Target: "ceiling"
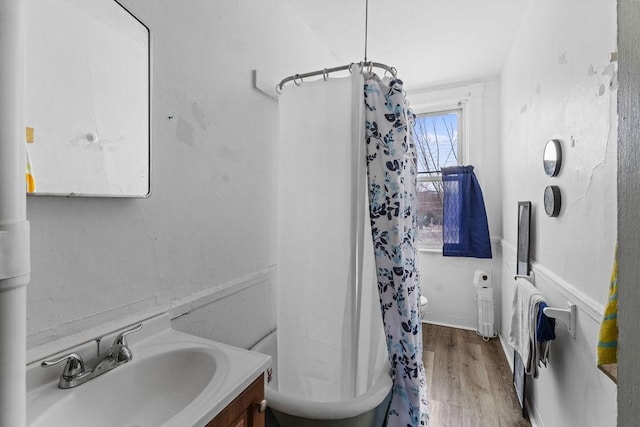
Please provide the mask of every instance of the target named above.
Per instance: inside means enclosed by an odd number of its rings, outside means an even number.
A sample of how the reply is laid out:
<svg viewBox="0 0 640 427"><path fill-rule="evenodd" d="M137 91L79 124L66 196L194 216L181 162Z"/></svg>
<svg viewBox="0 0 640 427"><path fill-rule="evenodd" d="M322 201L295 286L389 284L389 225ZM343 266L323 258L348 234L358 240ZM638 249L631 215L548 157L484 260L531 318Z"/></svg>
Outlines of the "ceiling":
<svg viewBox="0 0 640 427"><path fill-rule="evenodd" d="M395 67L406 88L417 88L463 82L499 74L530 0L369 0L367 59ZM286 0L311 28L336 58L338 64L327 64L327 67L362 61L364 57L366 0Z"/></svg>

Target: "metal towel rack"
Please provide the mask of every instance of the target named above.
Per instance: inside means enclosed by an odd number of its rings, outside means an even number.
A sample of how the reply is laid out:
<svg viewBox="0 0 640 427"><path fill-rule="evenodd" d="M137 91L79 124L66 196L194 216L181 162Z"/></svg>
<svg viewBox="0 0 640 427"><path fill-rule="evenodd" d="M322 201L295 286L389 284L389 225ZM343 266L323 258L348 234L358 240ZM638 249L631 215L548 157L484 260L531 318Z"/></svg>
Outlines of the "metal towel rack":
<svg viewBox="0 0 640 427"><path fill-rule="evenodd" d="M574 339L576 335L576 317L577 309L576 304L568 301L568 308L566 309L547 307L543 308L543 313L548 317L556 319L566 324L568 328L568 331ZM535 276L532 270L529 275L516 275L514 279L522 278L528 280L531 284L535 285Z"/></svg>
<svg viewBox="0 0 640 427"><path fill-rule="evenodd" d="M566 309L547 307L543 308L543 313L548 317L554 318L566 324L568 328L568 331L574 339L576 335L576 313L577 311L576 304L568 302L568 308Z"/></svg>

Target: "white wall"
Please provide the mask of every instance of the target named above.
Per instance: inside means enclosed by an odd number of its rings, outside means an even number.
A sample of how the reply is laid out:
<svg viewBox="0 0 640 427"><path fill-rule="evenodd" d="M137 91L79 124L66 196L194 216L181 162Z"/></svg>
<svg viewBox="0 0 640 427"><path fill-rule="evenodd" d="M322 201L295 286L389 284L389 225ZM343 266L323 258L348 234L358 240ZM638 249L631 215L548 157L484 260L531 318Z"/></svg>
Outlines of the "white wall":
<svg viewBox="0 0 640 427"><path fill-rule="evenodd" d="M151 29L153 77L152 98L152 195L147 199L130 200L112 199L29 197L27 214L32 226L32 273L28 293L28 347L57 342L79 331L125 325L156 312L170 310L176 314L200 308L206 313L231 313L231 317L216 315L207 327L179 318L176 325L204 336L248 346L275 326L275 311L272 294L276 247L276 154L278 114L277 102L252 88L253 68L279 80L287 75L333 65L333 59L286 3L279 1L259 2L246 0L188 1L127 0L123 2ZM194 311L196 321L205 315ZM246 295L256 302L248 304Z"/></svg>
<svg viewBox="0 0 640 427"><path fill-rule="evenodd" d="M615 0L564 1L543 0L531 2L502 73L502 89L503 199L502 336L508 337L517 236L517 201L532 201L532 255L537 286L553 306L565 307L568 300L578 305L576 338L569 337L563 324L558 324L558 338L551 346L550 367L541 370L539 379L529 381L528 398L535 420L543 426L613 426L616 422L616 387L596 367L595 351L599 324L607 297L616 236L616 63L611 61L611 53L616 51L616 4ZM561 140L564 158L560 176L553 178L545 176L542 165L542 153L546 141L552 138ZM562 210L558 218L547 217L542 204L544 187L558 184L562 193Z"/></svg>
<svg viewBox="0 0 640 427"><path fill-rule="evenodd" d="M486 208L492 242L493 259L486 259L443 257L441 249L433 250L420 250L419 255L419 266L421 291L429 300L425 318L427 322L476 330L477 318L476 290L472 283L475 270L480 269L488 272L492 277L495 290L496 307L499 307L500 296L499 287L501 249L499 244L502 218L501 201L500 156L500 83L498 78L487 78L480 81L447 87L427 88L410 92L409 97L412 106L416 112L436 108L450 108L459 102L463 102L465 106L466 135L464 152L465 164L473 165L482 189ZM496 310L496 329L499 324L499 314Z"/></svg>

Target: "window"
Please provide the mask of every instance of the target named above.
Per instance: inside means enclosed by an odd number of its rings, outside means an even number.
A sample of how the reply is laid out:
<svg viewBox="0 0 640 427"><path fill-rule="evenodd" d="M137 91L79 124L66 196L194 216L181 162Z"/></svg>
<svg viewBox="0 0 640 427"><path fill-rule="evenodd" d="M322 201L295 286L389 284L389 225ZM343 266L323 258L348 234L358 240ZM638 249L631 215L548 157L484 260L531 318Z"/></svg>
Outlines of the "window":
<svg viewBox="0 0 640 427"><path fill-rule="evenodd" d="M417 209L418 233L418 240L420 247L442 247L443 188L441 170L444 167L462 164L461 154L462 128L462 108L437 111L420 114L415 118L414 131L418 161Z"/></svg>

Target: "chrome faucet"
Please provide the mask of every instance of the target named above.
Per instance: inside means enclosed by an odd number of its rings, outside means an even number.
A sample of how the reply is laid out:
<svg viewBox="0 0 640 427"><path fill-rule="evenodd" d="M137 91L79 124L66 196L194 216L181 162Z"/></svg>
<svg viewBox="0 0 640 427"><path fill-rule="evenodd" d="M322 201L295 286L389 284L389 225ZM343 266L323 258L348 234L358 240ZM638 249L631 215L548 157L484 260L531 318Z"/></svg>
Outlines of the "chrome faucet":
<svg viewBox="0 0 640 427"><path fill-rule="evenodd" d="M66 389L78 386L131 360L133 356L126 341L126 335L138 331L143 327L141 323L129 329L124 331L117 336L110 348L106 350L104 354L98 356L86 362L76 353L71 353L56 359L41 362L41 367L50 367L66 360L66 364L60 377L58 387L62 389Z"/></svg>

